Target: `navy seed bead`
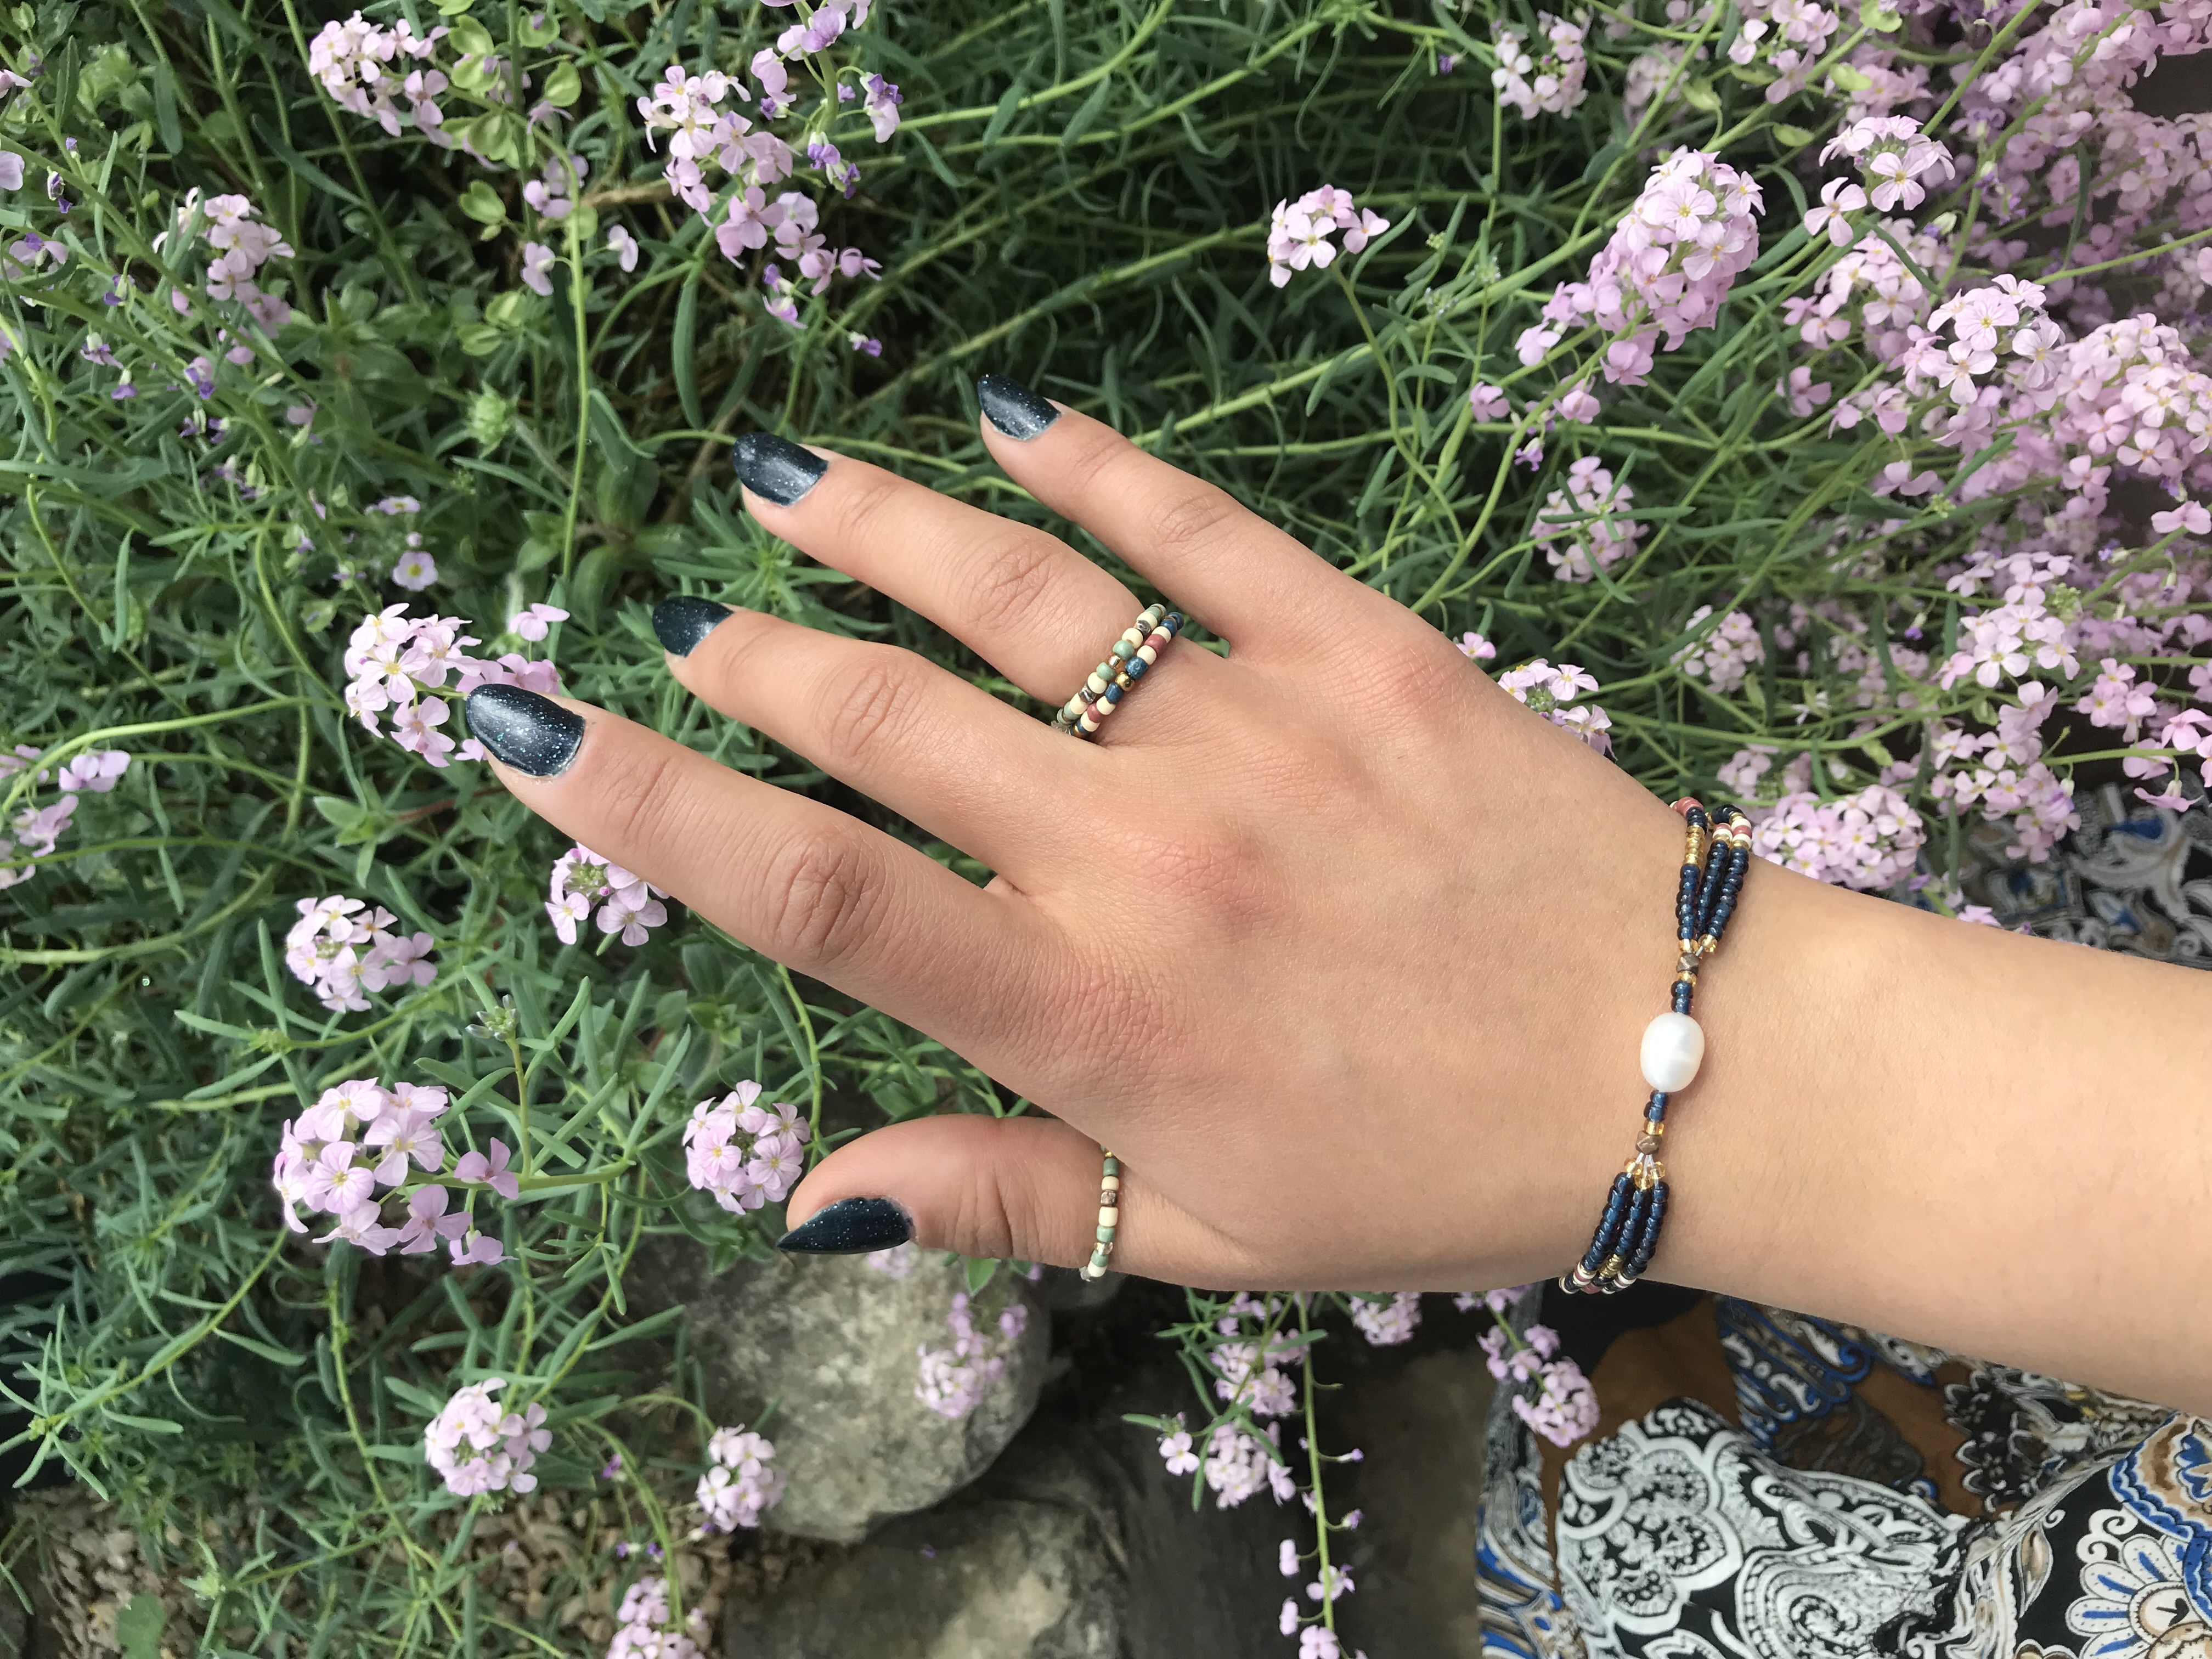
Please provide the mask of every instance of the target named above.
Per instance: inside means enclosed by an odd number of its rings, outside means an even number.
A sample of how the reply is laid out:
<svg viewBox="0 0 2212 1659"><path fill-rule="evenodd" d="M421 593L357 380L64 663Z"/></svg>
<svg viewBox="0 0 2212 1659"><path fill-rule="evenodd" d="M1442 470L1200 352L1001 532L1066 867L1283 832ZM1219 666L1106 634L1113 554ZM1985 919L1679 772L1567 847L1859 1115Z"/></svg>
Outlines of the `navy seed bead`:
<svg viewBox="0 0 2212 1659"><path fill-rule="evenodd" d="M1149 666L1142 659L1133 657L1123 665L1121 672L1133 680L1141 678Z"/></svg>
<svg viewBox="0 0 2212 1659"><path fill-rule="evenodd" d="M1667 1206L1667 1187L1663 1181L1652 1188L1653 1198L1642 1231L1635 1243L1633 1252L1630 1258L1630 1272L1639 1275L1648 1264L1656 1249Z"/></svg>
<svg viewBox="0 0 2212 1659"><path fill-rule="evenodd" d="M1690 1011L1693 988L1688 982L1676 981L1673 988L1672 1007L1674 1012L1687 1015Z"/></svg>
<svg viewBox="0 0 2212 1659"><path fill-rule="evenodd" d="M1686 822L1690 825L1701 828L1706 827L1710 822L1707 815L1702 806L1693 805L1688 808L1685 815Z"/></svg>

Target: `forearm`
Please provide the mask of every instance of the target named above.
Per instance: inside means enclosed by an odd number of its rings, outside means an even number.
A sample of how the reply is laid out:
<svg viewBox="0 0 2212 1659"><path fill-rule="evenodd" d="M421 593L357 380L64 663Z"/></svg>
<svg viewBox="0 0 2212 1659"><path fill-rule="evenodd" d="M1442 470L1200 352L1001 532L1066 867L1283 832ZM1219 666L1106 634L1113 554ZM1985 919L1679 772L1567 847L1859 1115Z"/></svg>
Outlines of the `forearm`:
<svg viewBox="0 0 2212 1659"><path fill-rule="evenodd" d="M2212 1412L2212 1300L2203 1290L2212 1226L2212 975L1955 922L1767 869L1758 870L1735 933L1700 989L1698 1012L1710 1033L1707 1067L1668 1136L1680 1199L1660 1268L1669 1277L2183 1407Z"/></svg>

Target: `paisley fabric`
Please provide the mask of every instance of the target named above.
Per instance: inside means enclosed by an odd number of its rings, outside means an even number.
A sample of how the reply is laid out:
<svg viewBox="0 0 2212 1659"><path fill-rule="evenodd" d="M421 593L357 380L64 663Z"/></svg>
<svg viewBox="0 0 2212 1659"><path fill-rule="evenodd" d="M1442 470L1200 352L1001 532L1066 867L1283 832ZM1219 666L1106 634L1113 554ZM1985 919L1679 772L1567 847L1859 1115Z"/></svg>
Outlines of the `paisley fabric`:
<svg viewBox="0 0 2212 1659"><path fill-rule="evenodd" d="M1565 1451L1542 1441L1510 1409L1514 1389L1502 1386L1490 1417L1476 1556L1486 1656L1546 1659L2212 1659L2212 1421L1793 1312L1645 1283L1615 1298L1568 1297L1552 1285L1522 1300L1516 1321L1551 1325L1593 1382L1601 1418L1591 1436ZM1998 837L1968 837L1960 869L1968 902L1990 905L2001 923L2095 946L2212 969L2212 810L2179 814L2126 801L2115 787L2081 799L2082 827L2042 866L2006 866Z"/></svg>

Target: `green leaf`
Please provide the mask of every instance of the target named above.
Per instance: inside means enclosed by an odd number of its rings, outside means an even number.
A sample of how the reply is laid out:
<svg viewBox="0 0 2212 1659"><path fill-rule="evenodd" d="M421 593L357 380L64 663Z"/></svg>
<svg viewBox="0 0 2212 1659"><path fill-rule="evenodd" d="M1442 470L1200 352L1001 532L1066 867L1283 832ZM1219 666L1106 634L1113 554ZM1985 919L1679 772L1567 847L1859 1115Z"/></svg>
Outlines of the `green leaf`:
<svg viewBox="0 0 2212 1659"><path fill-rule="evenodd" d="M168 1419L135 1416L109 1408L103 1413L109 1420L137 1429L143 1432L164 1435L178 1435L183 1432L182 1425Z"/></svg>
<svg viewBox="0 0 2212 1659"><path fill-rule="evenodd" d="M1094 123L1105 108L1113 88L1113 76L1108 76L1101 78L1090 94L1073 115L1060 134L1059 142L1062 147L1073 145Z"/></svg>
<svg viewBox="0 0 2212 1659"><path fill-rule="evenodd" d="M342 832L356 830L370 816L367 810L354 802L327 795L319 795L313 798L312 804L319 815Z"/></svg>
<svg viewBox="0 0 2212 1659"><path fill-rule="evenodd" d="M1698 111L1708 113L1717 112L1721 107L1721 99L1708 81L1686 78L1680 85L1680 94L1685 102Z"/></svg>
<svg viewBox="0 0 2212 1659"><path fill-rule="evenodd" d="M579 100L581 89L580 76L573 61L562 59L548 73L544 84L543 95L546 101L562 108L570 107Z"/></svg>
<svg viewBox="0 0 2212 1659"><path fill-rule="evenodd" d="M1896 32L1903 25L1900 15L1883 0L1860 0L1859 16L1862 25L1869 30L1885 33Z"/></svg>
<svg viewBox="0 0 2212 1659"><path fill-rule="evenodd" d="M306 1363L306 1356L288 1352L270 1343L226 1329L217 1328L216 1335L274 1364L289 1368L295 1368Z"/></svg>
<svg viewBox="0 0 2212 1659"><path fill-rule="evenodd" d="M1864 91L1874 84L1869 76L1848 64L1835 64L1829 71L1829 76L1835 84L1849 91Z"/></svg>
<svg viewBox="0 0 2212 1659"><path fill-rule="evenodd" d="M1813 142L1816 135L1802 128L1786 124L1776 125L1773 131L1778 142L1791 148L1801 148Z"/></svg>
<svg viewBox="0 0 2212 1659"><path fill-rule="evenodd" d="M449 45L455 52L463 56L479 57L492 53L495 47L495 42L487 28L475 19L464 17L463 21L453 26L448 37Z"/></svg>
<svg viewBox="0 0 2212 1659"><path fill-rule="evenodd" d="M1025 82L1018 77L1008 88L995 107L981 137L981 143L986 149L996 143L1011 125L1026 93Z"/></svg>
<svg viewBox="0 0 2212 1659"><path fill-rule="evenodd" d="M694 429L707 426L698 391L696 355L696 337L699 289L703 279L703 258L695 261L681 288L673 322L671 346L672 368L678 397L686 420Z"/></svg>
<svg viewBox="0 0 2212 1659"><path fill-rule="evenodd" d="M1581 182L1592 182L1603 176L1624 153L1624 147L1618 140L1606 144L1591 155L1581 175Z"/></svg>
<svg viewBox="0 0 2212 1659"><path fill-rule="evenodd" d="M116 1640L124 1659L160 1659L165 1613L159 1597L138 1592L117 1614L115 1628Z"/></svg>
<svg viewBox="0 0 2212 1659"><path fill-rule="evenodd" d="M550 44L558 36L559 26L552 7L533 13L526 11L520 18L516 31L518 37L524 45L533 47L541 47Z"/></svg>
<svg viewBox="0 0 2212 1659"><path fill-rule="evenodd" d="M981 1291L994 1275L1001 1264L997 1258L973 1258L966 1260L964 1266L967 1289L971 1295Z"/></svg>
<svg viewBox="0 0 2212 1659"><path fill-rule="evenodd" d="M173 157L182 152L183 142L179 121L173 71L166 60L157 59L152 67L151 77L156 126L165 149Z"/></svg>
<svg viewBox="0 0 2212 1659"><path fill-rule="evenodd" d="M473 180L459 199L458 205L465 216L488 226L497 226L505 223L507 216L506 204L496 191L483 179Z"/></svg>

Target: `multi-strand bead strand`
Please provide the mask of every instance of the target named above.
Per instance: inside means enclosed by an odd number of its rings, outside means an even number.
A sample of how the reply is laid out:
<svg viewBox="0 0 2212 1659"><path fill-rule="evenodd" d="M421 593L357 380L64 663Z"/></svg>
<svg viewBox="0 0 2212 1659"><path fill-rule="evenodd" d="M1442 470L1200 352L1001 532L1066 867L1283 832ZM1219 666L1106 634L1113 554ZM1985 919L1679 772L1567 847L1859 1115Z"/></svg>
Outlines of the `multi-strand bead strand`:
<svg viewBox="0 0 2212 1659"><path fill-rule="evenodd" d="M1120 1166L1117 1158L1102 1147L1103 1163L1094 1249L1088 1263L1081 1270L1081 1277L1090 1281L1103 1278L1108 1269L1118 1227Z"/></svg>
<svg viewBox="0 0 2212 1659"><path fill-rule="evenodd" d="M1686 819L1686 841L1676 902L1678 956L1668 1012L1655 1017L1644 1033L1639 1058L1644 1079L1651 1090L1634 1153L1613 1182L1589 1250L1560 1285L1570 1291L1612 1294L1633 1285L1644 1271L1656 1249L1668 1207L1668 1188L1661 1157L1668 1101L1692 1081L1703 1060L1704 1035L1691 1012L1700 964L1717 949L1735 907L1750 858L1751 827L1743 812L1730 805L1715 808L1710 817L1698 801L1686 798L1674 804Z"/></svg>
<svg viewBox="0 0 2212 1659"><path fill-rule="evenodd" d="M1093 737L1127 690L1157 662L1159 653L1180 630L1184 618L1161 604L1148 607L1054 718L1054 728L1083 738Z"/></svg>

